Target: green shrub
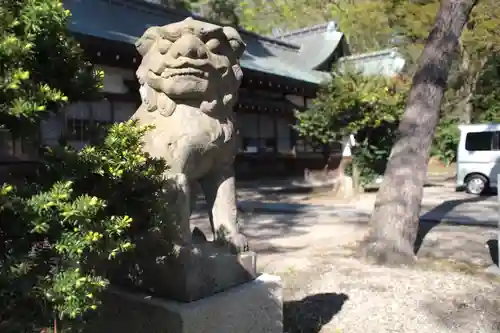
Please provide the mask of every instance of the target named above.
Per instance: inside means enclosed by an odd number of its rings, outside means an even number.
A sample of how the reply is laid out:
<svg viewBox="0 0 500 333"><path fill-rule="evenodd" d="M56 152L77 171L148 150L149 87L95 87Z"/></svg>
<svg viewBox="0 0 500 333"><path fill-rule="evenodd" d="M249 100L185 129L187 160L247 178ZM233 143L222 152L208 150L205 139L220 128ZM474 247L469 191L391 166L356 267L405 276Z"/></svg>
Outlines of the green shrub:
<svg viewBox="0 0 500 333"><path fill-rule="evenodd" d="M357 167L360 174L360 185L365 185L370 183L379 175L383 174L391 151L395 132L403 110L409 83L402 79L393 79L380 76L363 76L359 74L349 72L342 75L334 76L330 82L322 87L317 97L310 108L304 112L296 112L297 124L294 128L303 136L323 144L331 144L350 134L355 134L358 146L353 149L353 162ZM352 173L352 165L350 165L345 172Z"/></svg>
<svg viewBox="0 0 500 333"><path fill-rule="evenodd" d="M3 185L0 195L0 243L2 254L0 258L0 325L2 332L19 332L38 331L42 328L51 326L54 318L64 323L66 329L76 329L99 304L99 295L109 282L95 270L93 259L110 260L133 248L133 235L137 228L154 228L171 221L172 216L164 199L165 182L162 175L167 169L163 161L153 159L141 152L143 135L148 128L137 126L135 121L112 126L104 142L100 145L86 147L80 152L61 147L48 152L44 160L46 167L38 174L38 181L16 189L8 185Z"/></svg>
<svg viewBox="0 0 500 333"><path fill-rule="evenodd" d="M431 156L437 157L440 161L447 165L448 165L456 161L456 155L460 132L458 128L458 121L449 117L443 117L440 122L436 130L433 144L431 152Z"/></svg>
<svg viewBox="0 0 500 333"><path fill-rule="evenodd" d="M130 122L112 127L103 143L86 147L80 152L60 147L47 151L41 161L43 166L36 177L27 180L23 186L2 185L0 196L0 332L39 332L43 328L51 326L56 318L67 331L70 324L81 323L99 304L99 294L106 287L107 281L94 267L99 260L110 260L133 247L133 238L138 229L156 228L171 221L165 200L165 184L162 175L166 169L165 163L150 158L141 152L141 139L147 129ZM28 136L36 139L40 121L72 101L93 100L99 99L103 73L96 71L85 59L83 51L68 30L70 12L64 8L61 0L0 0L0 129L10 132L15 136Z"/></svg>

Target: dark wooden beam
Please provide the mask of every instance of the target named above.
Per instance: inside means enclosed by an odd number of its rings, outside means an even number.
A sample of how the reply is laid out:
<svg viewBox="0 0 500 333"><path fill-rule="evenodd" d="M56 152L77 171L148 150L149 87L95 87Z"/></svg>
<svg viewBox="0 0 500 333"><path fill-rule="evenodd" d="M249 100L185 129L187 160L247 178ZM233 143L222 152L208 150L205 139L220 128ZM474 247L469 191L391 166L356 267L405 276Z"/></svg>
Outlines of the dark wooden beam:
<svg viewBox="0 0 500 333"><path fill-rule="evenodd" d="M115 41L107 40L87 35L75 34L75 37L80 44L80 45L84 50L86 55L92 63L96 64L135 70L138 66L139 62L141 58L133 45L127 43Z"/></svg>
<svg viewBox="0 0 500 333"><path fill-rule="evenodd" d="M141 58L133 45L128 43L108 40L86 35L74 34L79 43L92 63L127 69L137 69ZM313 97L316 93L319 85L290 78L252 70L243 68L244 75L243 84L249 87L288 94L293 94L302 96Z"/></svg>
<svg viewBox="0 0 500 333"><path fill-rule="evenodd" d="M244 69L244 76L243 83L247 88L251 88L270 91L274 91L279 93L296 95L310 97L314 97L318 90L319 86L315 84L277 75L272 75L262 72Z"/></svg>

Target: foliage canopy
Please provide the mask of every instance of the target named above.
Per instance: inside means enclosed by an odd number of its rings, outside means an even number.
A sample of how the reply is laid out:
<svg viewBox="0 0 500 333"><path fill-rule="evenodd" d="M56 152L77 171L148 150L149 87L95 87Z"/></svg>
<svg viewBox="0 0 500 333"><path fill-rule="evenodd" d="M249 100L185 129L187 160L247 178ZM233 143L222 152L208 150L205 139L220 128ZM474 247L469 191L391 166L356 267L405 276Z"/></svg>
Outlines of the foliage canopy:
<svg viewBox="0 0 500 333"><path fill-rule="evenodd" d="M27 124L36 124L50 112L55 110L69 100L91 98L97 94L102 73L94 71L92 66L84 59L82 51L77 43L69 34L67 30L68 19L70 15L69 11L64 9L60 0L0 0L0 126L16 132L22 129L28 132L31 128Z"/></svg>
<svg viewBox="0 0 500 333"><path fill-rule="evenodd" d="M356 73L348 72L341 75L335 75L330 82L323 86L310 108L304 112L296 112L297 122L295 129L303 136L324 144L330 144L340 141L344 137L354 133L359 146L355 149L354 163L359 167L363 183L368 183L375 177L383 173L398 123L404 108L408 83L400 78L394 79L378 76L363 76Z"/></svg>
<svg viewBox="0 0 500 333"><path fill-rule="evenodd" d="M159 227L162 222L171 221L167 203L162 198L166 183L162 175L167 169L163 161L152 159L142 153L142 137L149 128L137 126L134 121L112 125L103 144L87 147L78 152L69 148L57 147L47 152L44 160L45 166L37 176L38 182L29 182L17 190L12 186L4 185L0 197L0 236L3 255L0 260L0 300L2 321L8 320L12 326L6 326L13 332L48 327L53 317L63 320L79 318L84 319L87 312L95 309L99 304L99 294L107 286L107 281L95 267L99 262L113 259L122 252L133 249L133 230ZM31 310L26 312L27 304Z"/></svg>
<svg viewBox="0 0 500 333"><path fill-rule="evenodd" d="M326 144L334 142L349 134L355 134L367 128L376 128L388 123L394 123L398 121L405 99L406 84L403 80L386 78L381 76L373 76L367 77L354 73L336 74L320 91L309 109L304 112L296 112L298 123L295 127L302 136L309 137L316 141Z"/></svg>

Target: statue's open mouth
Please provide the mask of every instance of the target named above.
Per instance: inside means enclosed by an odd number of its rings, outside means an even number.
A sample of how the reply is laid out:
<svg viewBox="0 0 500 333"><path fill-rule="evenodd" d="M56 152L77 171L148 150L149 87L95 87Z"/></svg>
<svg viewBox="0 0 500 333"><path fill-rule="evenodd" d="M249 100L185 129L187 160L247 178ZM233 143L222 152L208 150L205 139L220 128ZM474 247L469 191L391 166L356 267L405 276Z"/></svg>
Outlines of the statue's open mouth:
<svg viewBox="0 0 500 333"><path fill-rule="evenodd" d="M208 73L204 71L198 69L192 68L188 68L176 69L168 68L163 72L161 76L165 78L169 78L187 76L202 78L206 78L208 77Z"/></svg>

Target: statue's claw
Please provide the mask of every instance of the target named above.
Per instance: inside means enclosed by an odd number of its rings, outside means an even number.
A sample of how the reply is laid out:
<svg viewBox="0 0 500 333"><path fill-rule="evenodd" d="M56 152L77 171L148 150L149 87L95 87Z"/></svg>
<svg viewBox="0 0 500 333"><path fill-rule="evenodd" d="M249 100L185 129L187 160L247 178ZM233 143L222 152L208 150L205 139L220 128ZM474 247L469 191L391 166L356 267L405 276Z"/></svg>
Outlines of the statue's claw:
<svg viewBox="0 0 500 333"><path fill-rule="evenodd" d="M240 233L231 237L227 240L230 247L230 251L234 253L239 253L244 252L249 250L248 242L246 237L242 234Z"/></svg>

